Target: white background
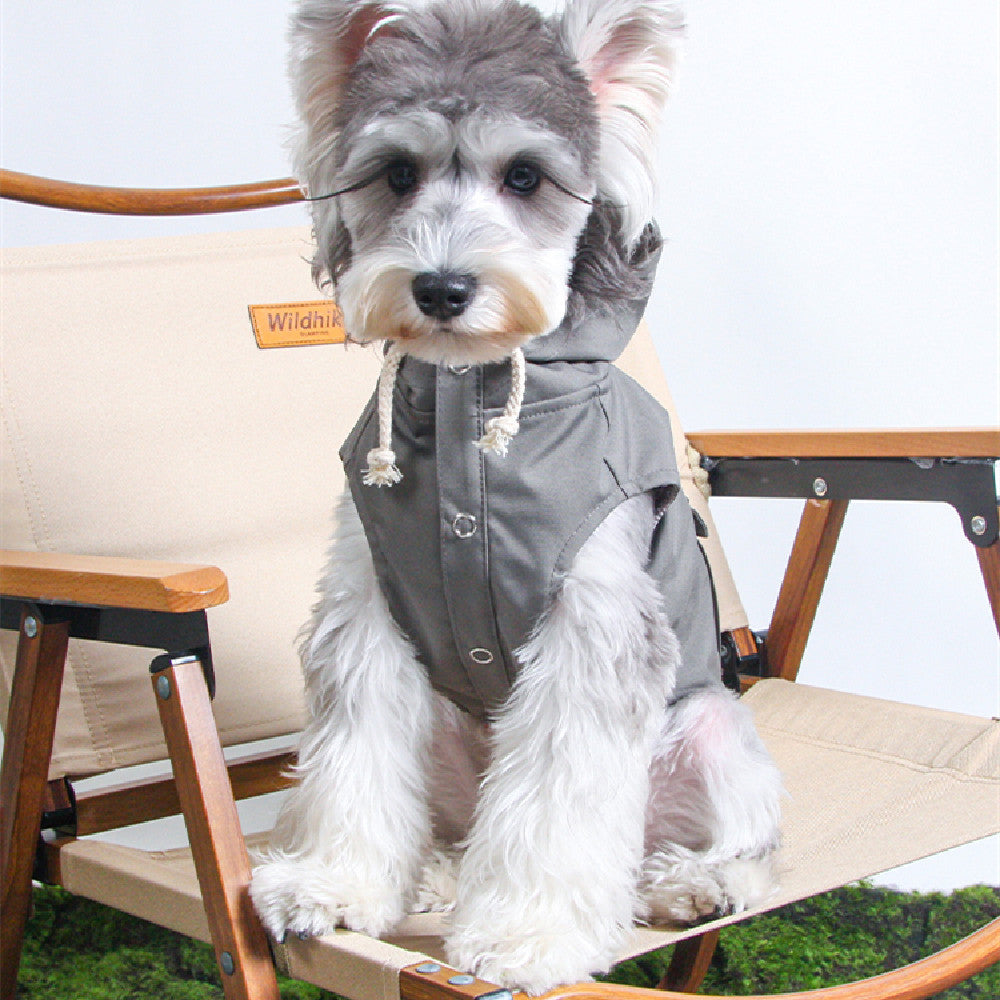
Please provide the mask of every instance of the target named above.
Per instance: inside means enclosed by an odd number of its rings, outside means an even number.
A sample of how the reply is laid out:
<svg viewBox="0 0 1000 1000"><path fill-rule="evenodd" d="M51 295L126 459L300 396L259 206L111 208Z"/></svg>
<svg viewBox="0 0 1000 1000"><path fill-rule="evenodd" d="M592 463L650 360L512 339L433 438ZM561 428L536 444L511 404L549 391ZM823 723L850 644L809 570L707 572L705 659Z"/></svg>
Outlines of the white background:
<svg viewBox="0 0 1000 1000"><path fill-rule="evenodd" d="M840 0L688 0L688 53L662 139L660 222L668 241L648 316L687 428L962 426L995 424L999 421L997 317L997 9L995 0ZM97 184L155 186L210 185L284 176L290 170L283 145L293 116L284 71L285 3L278 0L176 0L169 5L111 0L6 0L2 5L2 163L9 168ZM803 681L983 715L1000 715L998 648L974 553L948 507L857 503L849 513L800 677ZM765 628L799 512L797 502L716 502L716 516L754 626ZM4 244L50 243L232 227L294 224L305 219L300 207L197 220L135 220L79 216L4 202L0 219ZM943 888L975 881L1000 882L996 839L892 874L886 880L913 888Z"/></svg>

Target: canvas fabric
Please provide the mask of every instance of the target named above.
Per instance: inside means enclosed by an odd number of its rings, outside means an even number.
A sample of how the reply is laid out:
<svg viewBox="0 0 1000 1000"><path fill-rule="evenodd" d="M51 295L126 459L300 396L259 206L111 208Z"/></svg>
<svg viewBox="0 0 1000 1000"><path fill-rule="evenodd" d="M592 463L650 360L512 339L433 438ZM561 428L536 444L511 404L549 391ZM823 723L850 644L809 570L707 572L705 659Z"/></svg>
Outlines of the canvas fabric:
<svg viewBox="0 0 1000 1000"><path fill-rule="evenodd" d="M767 910L1000 831L1000 722L820 689L778 680L761 681L744 696L763 740L782 773L787 793L783 801L779 885L775 896L753 913ZM89 839L62 849L62 880L66 888L207 941L208 935L189 850L146 852ZM355 1000L398 1000L398 970L429 958L444 960L442 916L424 913L409 917L383 942L345 931L310 941L291 939L277 953L291 974ZM690 929L638 928L620 958L636 955L742 918L746 913Z"/></svg>
<svg viewBox="0 0 1000 1000"><path fill-rule="evenodd" d="M221 566L229 578L231 600L208 614L219 686L213 709L225 745L297 731L305 718L295 639L309 612L329 541L334 503L345 481L337 453L376 383L381 360L374 349L310 346L264 351L257 348L246 313L249 304L315 301L319 296L310 278L311 237L307 226L284 229L6 250L2 254L3 447L0 453L0 541L5 548L136 557ZM152 652L74 642L69 656L50 776L88 774L164 757L165 750L147 671ZM720 598L723 628L747 624L678 431L674 440L681 483L711 529L707 545ZM619 363L669 407L665 381L646 328L627 347ZM6 632L0 639L0 705L6 718L16 638Z"/></svg>

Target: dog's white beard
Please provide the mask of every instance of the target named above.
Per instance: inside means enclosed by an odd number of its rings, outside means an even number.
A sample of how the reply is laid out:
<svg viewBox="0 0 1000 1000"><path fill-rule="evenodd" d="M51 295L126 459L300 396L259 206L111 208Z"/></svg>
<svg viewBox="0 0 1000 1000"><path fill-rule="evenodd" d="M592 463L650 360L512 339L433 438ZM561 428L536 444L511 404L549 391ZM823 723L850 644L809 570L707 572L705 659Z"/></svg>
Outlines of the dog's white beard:
<svg viewBox="0 0 1000 1000"><path fill-rule="evenodd" d="M564 315L568 296L566 278L572 261L561 250L529 251L524 248L449 255L445 265L430 264L430 255L415 255L412 251L391 247L357 257L338 282L337 295L350 337L358 341L391 340L402 342L410 355L434 364L477 364L503 360L518 346L557 327ZM425 315L419 309L412 294L412 281L417 274L440 269L476 274L476 295L464 313L444 322Z"/></svg>

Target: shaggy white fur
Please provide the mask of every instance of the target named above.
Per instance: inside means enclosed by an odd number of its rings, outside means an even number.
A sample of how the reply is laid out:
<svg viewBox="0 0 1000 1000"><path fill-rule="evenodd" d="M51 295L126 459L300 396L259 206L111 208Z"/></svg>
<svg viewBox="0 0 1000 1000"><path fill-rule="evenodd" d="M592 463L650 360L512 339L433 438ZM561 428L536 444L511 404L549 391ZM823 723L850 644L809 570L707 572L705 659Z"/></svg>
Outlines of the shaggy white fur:
<svg viewBox="0 0 1000 1000"><path fill-rule="evenodd" d="M271 934L323 934L340 925L375 935L388 931L408 909L452 911L447 945L452 963L496 982L536 993L608 968L636 919L691 922L714 913L737 911L764 901L772 888L781 779L754 732L748 711L724 690L704 690L668 707L679 650L660 608L660 594L643 568L655 517L650 497L640 496L619 506L584 545L535 635L522 652L523 667L507 704L492 726L477 723L431 692L425 674L388 614L349 492L339 506L338 530L303 654L311 720L303 735L299 782L288 795L270 851L253 874L252 898Z"/></svg>
<svg viewBox="0 0 1000 1000"><path fill-rule="evenodd" d="M392 620L377 582L364 533L348 494L340 503L335 539L310 629L301 646L309 719L302 736L296 785L286 800L272 840L275 846L255 873L250 893L267 928L280 939L285 933L323 934L341 925L377 936L392 927L403 915L429 843L431 828L427 793L428 753L432 715L432 693L426 674Z"/></svg>

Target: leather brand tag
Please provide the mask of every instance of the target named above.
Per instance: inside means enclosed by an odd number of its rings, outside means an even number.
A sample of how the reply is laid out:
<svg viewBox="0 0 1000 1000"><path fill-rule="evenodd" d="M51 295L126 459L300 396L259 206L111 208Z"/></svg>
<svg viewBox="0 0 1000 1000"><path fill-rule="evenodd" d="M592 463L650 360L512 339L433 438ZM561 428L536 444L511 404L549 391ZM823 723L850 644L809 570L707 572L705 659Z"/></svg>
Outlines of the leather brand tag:
<svg viewBox="0 0 1000 1000"><path fill-rule="evenodd" d="M307 302L249 305L249 313L258 347L263 349L318 344L344 343L345 339L342 312L336 304L328 300Z"/></svg>

